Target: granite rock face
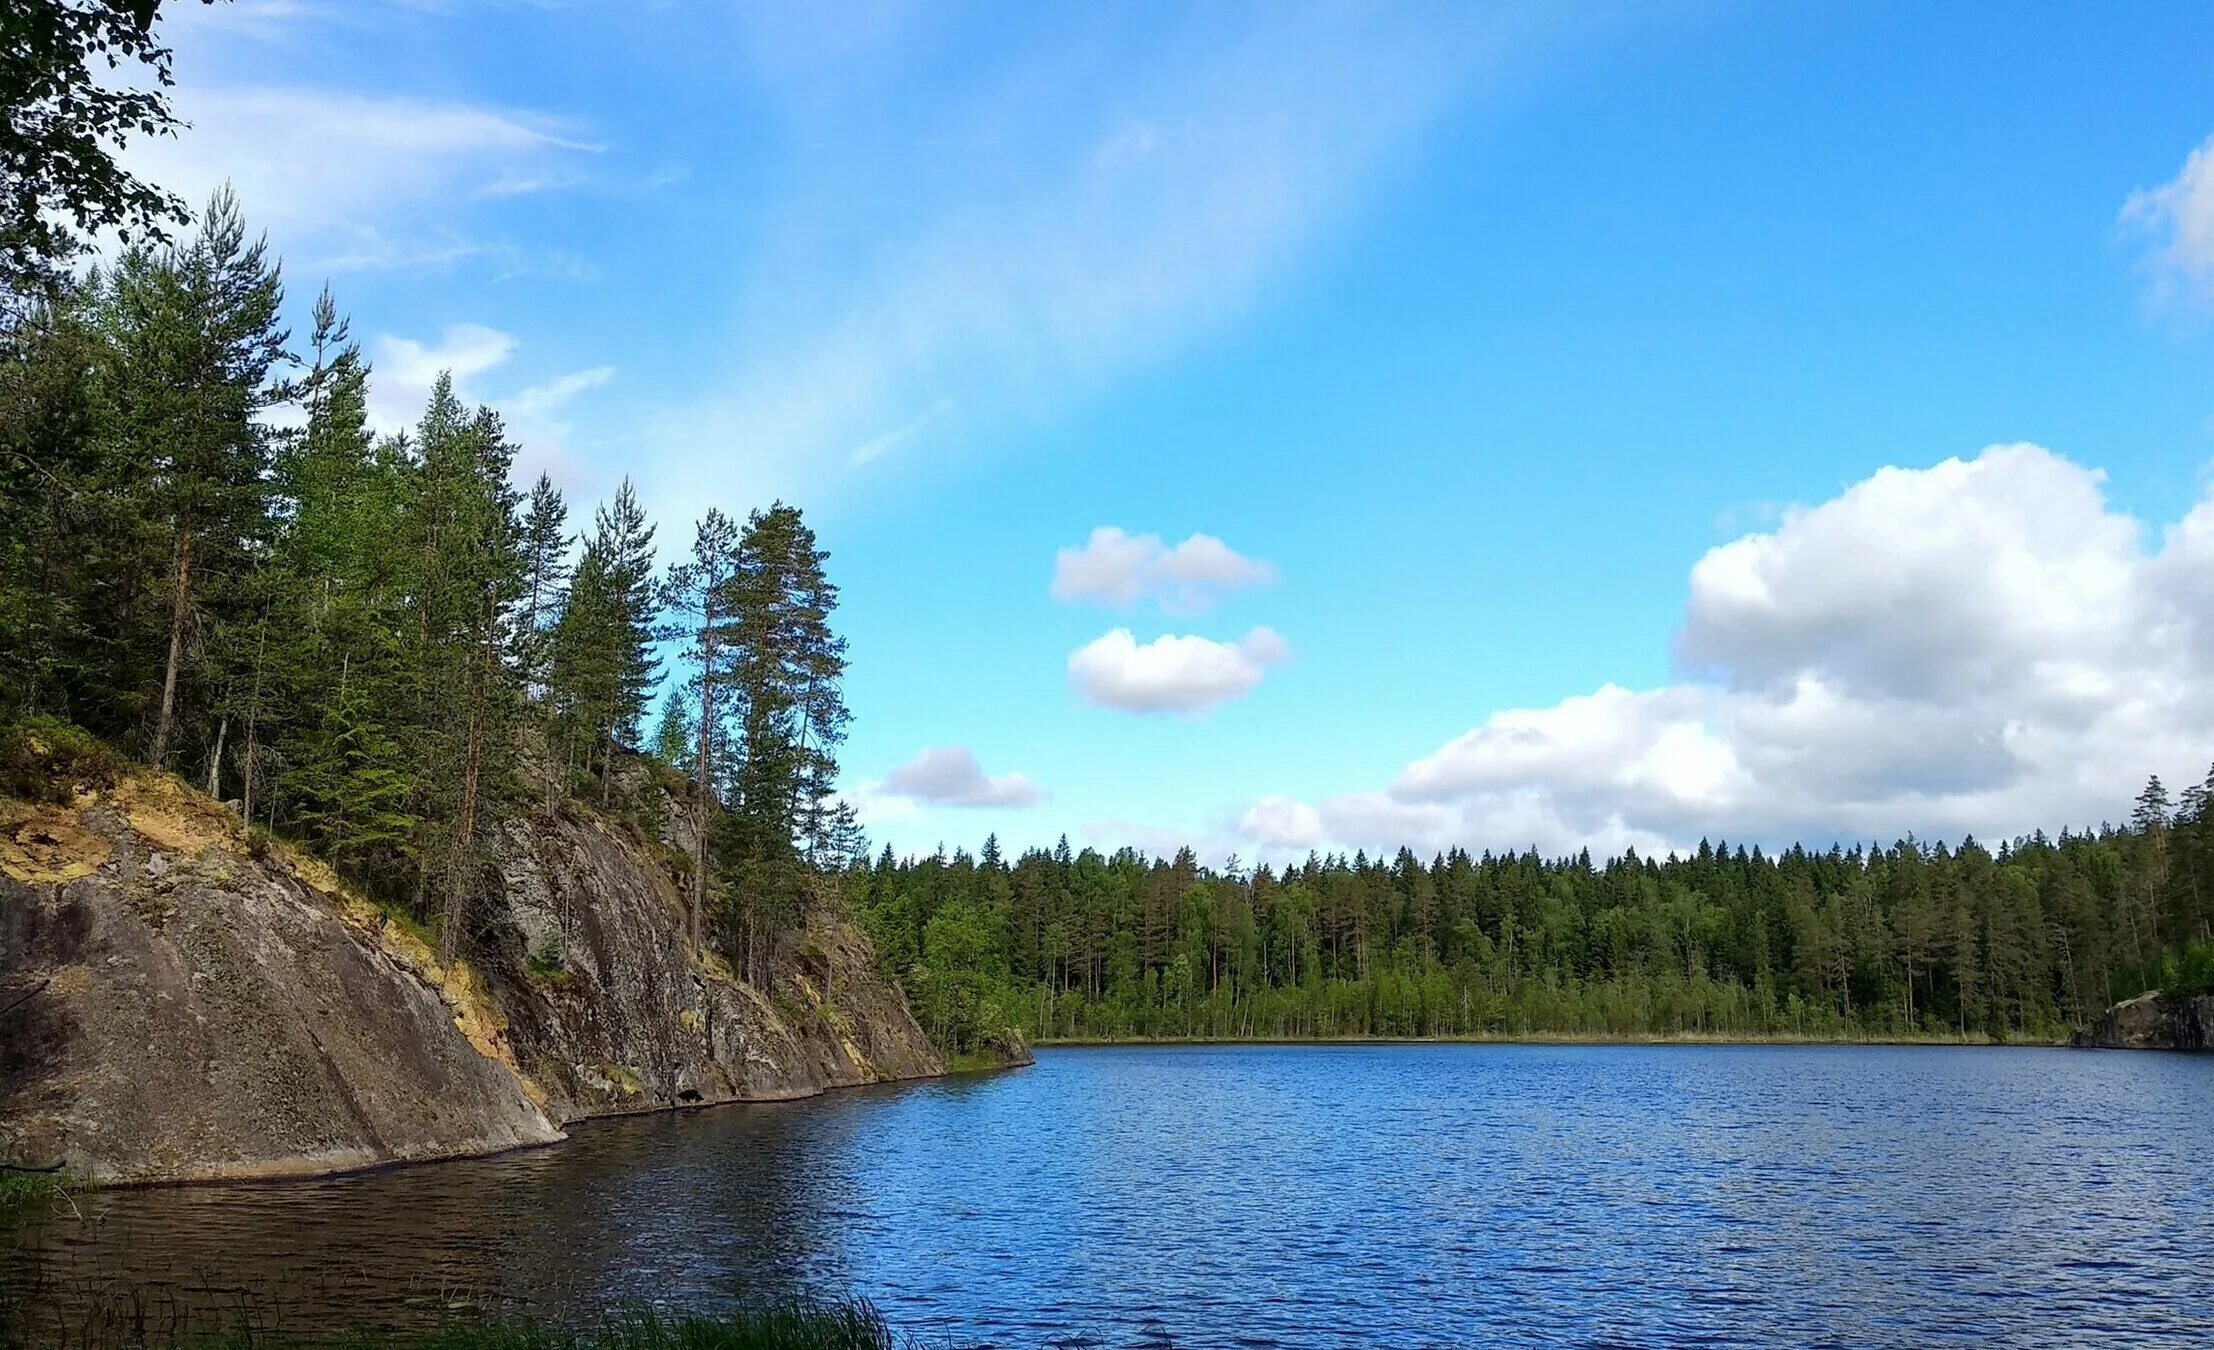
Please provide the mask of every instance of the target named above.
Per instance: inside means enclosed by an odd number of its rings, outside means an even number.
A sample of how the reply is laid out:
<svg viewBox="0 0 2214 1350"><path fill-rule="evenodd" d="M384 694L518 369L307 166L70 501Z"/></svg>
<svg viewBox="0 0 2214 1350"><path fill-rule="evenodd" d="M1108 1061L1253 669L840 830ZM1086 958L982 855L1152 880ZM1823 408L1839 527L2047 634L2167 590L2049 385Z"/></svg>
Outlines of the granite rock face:
<svg viewBox="0 0 2214 1350"><path fill-rule="evenodd" d="M247 833L226 809L169 779L143 774L60 805L0 801L0 1038L0 1161L63 1166L105 1181L151 1181L315 1174L554 1142L568 1120L685 1104L795 1097L832 1087L941 1073L942 1065L858 932L824 908L786 945L768 995L734 978L718 958L696 954L686 939L676 849L616 820L568 806L511 821L495 844L498 869L469 960L444 968L419 933L382 915L312 857Z"/></svg>
<svg viewBox="0 0 2214 1350"><path fill-rule="evenodd" d="M2076 1034L2076 1045L2101 1048L2192 1050L2214 1050L2214 994L2172 998L2153 991L2112 1006L2096 1026Z"/></svg>
<svg viewBox="0 0 2214 1350"><path fill-rule="evenodd" d="M545 1089L560 1119L669 1106L804 1096L832 1087L935 1075L944 1067L911 1017L897 987L877 973L868 943L851 926L820 912L808 919L776 964L772 996L736 979L720 957L696 958L686 935L686 909L672 852L598 816L566 810L510 823L495 846L510 932L492 977L525 1073Z"/></svg>
<svg viewBox="0 0 2214 1350"><path fill-rule="evenodd" d="M252 855L221 809L166 780L138 780L76 807L0 807L0 833L16 845L0 865L0 962L9 1001L37 990L0 1019L0 1141L11 1162L59 1163L108 1181L315 1174L400 1161L496 1151L560 1138L559 1130L504 1061L495 1023L463 971L439 971L419 943L384 925L374 910L315 886L316 869Z"/></svg>

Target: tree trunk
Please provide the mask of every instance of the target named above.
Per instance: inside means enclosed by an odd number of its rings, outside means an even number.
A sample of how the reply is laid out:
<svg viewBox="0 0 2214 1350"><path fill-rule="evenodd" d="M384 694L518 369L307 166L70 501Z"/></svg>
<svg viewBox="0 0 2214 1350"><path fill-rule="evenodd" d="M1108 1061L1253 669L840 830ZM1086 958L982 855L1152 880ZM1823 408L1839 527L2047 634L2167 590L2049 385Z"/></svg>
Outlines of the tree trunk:
<svg viewBox="0 0 2214 1350"><path fill-rule="evenodd" d="M257 745L258 714L261 697L266 648L266 617L258 631L254 689L249 708L246 732L246 746L242 767L243 782L241 817L250 823L253 818L255 791L254 777Z"/></svg>
<svg viewBox="0 0 2214 1350"><path fill-rule="evenodd" d="M474 831L481 775L485 713L490 693L490 670L481 667L472 682L461 798L455 832L454 852L449 862L447 897L440 926L440 965L451 966L458 955L462 930L465 922L474 843ZM488 614L485 663L488 668L493 659L495 628Z"/></svg>
<svg viewBox="0 0 2214 1350"><path fill-rule="evenodd" d="M227 713L219 724L218 738L209 761L206 792L209 796L221 801L219 786L220 764L227 737L228 719Z"/></svg>
<svg viewBox="0 0 2214 1350"><path fill-rule="evenodd" d="M178 532L171 626L163 688L149 759L157 769L163 766L173 726L176 688L183 655L184 634L188 612L192 533L189 526L183 526Z"/></svg>
<svg viewBox="0 0 2214 1350"><path fill-rule="evenodd" d="M714 621L711 607L703 619L701 649L701 697L695 770L696 799L694 815L693 868L690 911L691 938L695 953L704 953L703 922L707 859L706 841L712 800L711 777L712 701L714 645L706 636Z"/></svg>
<svg viewBox="0 0 2214 1350"><path fill-rule="evenodd" d="M481 763L482 708L472 708L463 771L462 795L456 825L453 855L448 862L447 895L440 927L439 956L441 965L451 965L458 954L461 931L465 918L466 903Z"/></svg>

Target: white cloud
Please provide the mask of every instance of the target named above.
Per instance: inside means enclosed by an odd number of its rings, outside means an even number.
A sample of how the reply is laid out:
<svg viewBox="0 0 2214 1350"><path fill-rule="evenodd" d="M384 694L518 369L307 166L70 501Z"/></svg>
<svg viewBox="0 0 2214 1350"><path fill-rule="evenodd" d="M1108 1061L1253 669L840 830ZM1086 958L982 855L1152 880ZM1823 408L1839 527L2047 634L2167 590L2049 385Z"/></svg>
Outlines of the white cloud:
<svg viewBox="0 0 2214 1350"><path fill-rule="evenodd" d="M2189 153L2177 177L2158 187L2132 193L2121 212L2122 223L2143 232L2153 240L2154 300L2214 300L2214 136Z"/></svg>
<svg viewBox="0 0 2214 1350"><path fill-rule="evenodd" d="M412 428L419 420L439 373L451 373L456 394L466 405L489 404L502 413L510 435L519 448L513 474L524 483L545 471L564 489L591 487L590 476L566 448L574 428L564 413L578 397L613 380L616 370L606 365L575 371L504 395L486 390L484 377L506 366L520 346L517 337L504 331L475 323L448 324L435 343L382 333L369 344L372 365L368 410L371 427L382 434Z"/></svg>
<svg viewBox="0 0 2214 1350"><path fill-rule="evenodd" d="M1241 835L1265 846L1290 850L1310 849L1319 845L1325 840L1323 820L1314 807L1279 794L1258 799L1240 818L1239 831Z"/></svg>
<svg viewBox="0 0 2214 1350"><path fill-rule="evenodd" d="M506 363L519 345L514 335L476 323L448 324L435 344L389 334L378 335L370 344L371 367L369 413L373 428L387 433L410 428L418 421L437 377L443 372L452 374L457 393L467 402L477 401L475 379Z"/></svg>
<svg viewBox="0 0 2214 1350"><path fill-rule="evenodd" d="M1141 646L1128 628L1117 628L1072 653L1067 663L1071 687L1083 698L1099 706L1136 713L1200 712L1249 693L1271 668L1290 660L1290 646L1278 633L1264 626L1255 628L1235 645L1195 636L1165 635Z"/></svg>
<svg viewBox="0 0 2214 1350"><path fill-rule="evenodd" d="M1116 526L1095 527L1085 546L1057 550L1051 593L1055 599L1071 603L1089 601L1127 610L1141 598L1152 598L1167 612L1182 614L1204 612L1225 591L1275 582L1278 574L1272 564L1244 557L1215 537L1197 532L1171 548L1157 534L1131 536Z"/></svg>
<svg viewBox="0 0 2214 1350"><path fill-rule="evenodd" d="M217 186L232 184L252 225L268 230L297 271L320 272L448 267L465 260L487 260L504 276L529 275L582 280L594 275L589 264L558 251L472 237L465 228L461 203L581 182L575 161L597 151L563 123L540 115L473 104L310 88L206 86L185 82L175 91L175 108L192 126L175 138L142 138L126 152L131 167L198 206Z"/></svg>
<svg viewBox="0 0 2214 1350"><path fill-rule="evenodd" d="M878 795L904 798L913 802L948 806L1024 808L1044 802L1046 795L1022 774L1012 773L997 777L986 776L971 750L956 746L925 749L912 761L892 771L882 784Z"/></svg>
<svg viewBox="0 0 2214 1350"><path fill-rule="evenodd" d="M1815 508L1790 511L1775 529L1713 549L1694 566L1678 652L1688 666L1683 680L1644 691L1609 685L1544 708L1504 709L1406 766L1383 794L1326 800L1318 809L1271 797L1247 813L1244 834L1258 842L1285 843L1293 834L1339 845L1460 842L1471 847L1664 851L1714 837L1770 842L2006 835L2121 817L2148 772L2192 782L2214 756L2214 687L2202 675L2214 653L2214 498L2198 506L2148 551L2140 523L2106 503L2103 475L2036 446L2014 444L1920 470L1886 468Z"/></svg>

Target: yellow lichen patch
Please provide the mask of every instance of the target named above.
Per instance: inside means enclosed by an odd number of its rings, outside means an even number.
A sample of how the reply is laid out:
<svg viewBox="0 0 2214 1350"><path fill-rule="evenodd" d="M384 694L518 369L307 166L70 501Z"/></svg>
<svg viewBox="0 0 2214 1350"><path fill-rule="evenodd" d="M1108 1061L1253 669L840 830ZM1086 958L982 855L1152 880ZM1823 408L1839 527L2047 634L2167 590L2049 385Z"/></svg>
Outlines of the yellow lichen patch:
<svg viewBox="0 0 2214 1350"><path fill-rule="evenodd" d="M110 842L85 828L79 816L68 808L12 806L7 817L0 819L0 873L15 881L33 884L50 884L70 881L93 874L113 854Z"/></svg>
<svg viewBox="0 0 2214 1350"><path fill-rule="evenodd" d="M162 850L193 856L235 837L240 822L219 804L188 789L174 779L160 775L141 775L122 784L113 794L113 803L141 837Z"/></svg>
<svg viewBox="0 0 2214 1350"><path fill-rule="evenodd" d="M793 971L789 977L792 984L797 987L810 1006L819 1009L822 1005L822 998L805 975Z"/></svg>
<svg viewBox="0 0 2214 1350"><path fill-rule="evenodd" d="M693 1034L700 1034L704 1025L704 1021L699 1011L695 1009L687 1008L679 1011L678 1016L679 1025L686 1031Z"/></svg>
<svg viewBox="0 0 2214 1350"><path fill-rule="evenodd" d="M358 903L333 869L326 863L288 844L273 842L271 847L290 873L303 884L315 891L350 902Z"/></svg>
<svg viewBox="0 0 2214 1350"><path fill-rule="evenodd" d="M709 978L727 985L736 985L738 981L732 968L724 958L711 951L704 953L695 953L696 964L702 973Z"/></svg>
<svg viewBox="0 0 2214 1350"><path fill-rule="evenodd" d="M92 974L88 967L81 965L71 965L59 969L52 975L43 991L48 998L67 999L89 992L93 984Z"/></svg>
<svg viewBox="0 0 2214 1350"><path fill-rule="evenodd" d="M478 1052L508 1068L532 1102L544 1110L550 1098L515 1062L509 1040L507 1020L466 962L458 961L443 971L444 978L438 984L442 996L455 1013L454 1025ZM387 925L388 933L396 926Z"/></svg>
<svg viewBox="0 0 2214 1350"><path fill-rule="evenodd" d="M643 1083L634 1072L625 1066L604 1062L594 1066L594 1071L616 1090L626 1097L637 1096L643 1092Z"/></svg>
<svg viewBox="0 0 2214 1350"><path fill-rule="evenodd" d="M338 885L334 874L332 896L338 903L340 918L351 928L374 939L383 953L437 991L454 1015L454 1025L475 1050L509 1070L532 1103L543 1110L549 1106L550 1097L531 1077L523 1072L513 1056L506 1019L467 962L456 961L451 967L440 964L432 947L404 924L395 922L363 898Z"/></svg>

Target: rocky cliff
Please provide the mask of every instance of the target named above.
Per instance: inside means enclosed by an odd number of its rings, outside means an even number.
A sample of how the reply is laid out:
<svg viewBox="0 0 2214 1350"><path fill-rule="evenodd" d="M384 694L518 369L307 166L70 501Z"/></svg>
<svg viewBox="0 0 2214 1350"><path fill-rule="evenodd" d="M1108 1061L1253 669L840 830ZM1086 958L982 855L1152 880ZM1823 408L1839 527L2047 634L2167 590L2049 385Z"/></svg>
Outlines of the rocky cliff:
<svg viewBox="0 0 2214 1350"><path fill-rule="evenodd" d="M2075 1045L2102 1048L2214 1050L2214 994L2171 998L2154 991L2112 1006L2098 1024L2074 1036Z"/></svg>
<svg viewBox="0 0 2214 1350"><path fill-rule="evenodd" d="M515 820L496 843L500 880L468 962L442 968L420 933L369 905L311 857L243 830L230 812L169 779L141 774L52 805L0 800L0 1009L0 1159L65 1166L111 1181L313 1174L550 1142L575 1118L685 1104L795 1097L830 1087L939 1073L943 1067L855 929L826 914L809 919L765 995L686 942L672 849L627 825L572 806Z"/></svg>

